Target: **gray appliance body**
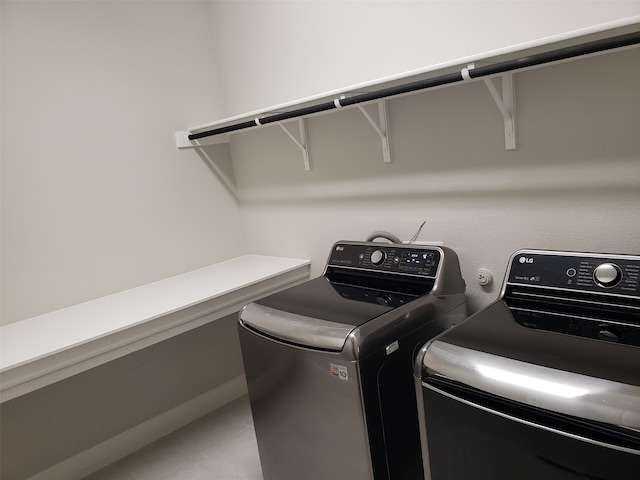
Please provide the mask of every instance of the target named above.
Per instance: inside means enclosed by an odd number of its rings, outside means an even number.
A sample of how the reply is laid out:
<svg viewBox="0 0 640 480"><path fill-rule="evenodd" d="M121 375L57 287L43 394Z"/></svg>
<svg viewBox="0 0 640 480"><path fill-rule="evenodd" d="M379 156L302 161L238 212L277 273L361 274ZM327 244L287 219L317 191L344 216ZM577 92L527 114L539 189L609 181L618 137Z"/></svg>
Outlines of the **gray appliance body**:
<svg viewBox="0 0 640 480"><path fill-rule="evenodd" d="M333 246L323 275L245 306L241 313L238 327L264 480L338 480L423 479L422 463L412 370L415 353L425 341L466 318L465 290L456 254L448 248L360 242L338 242Z"/></svg>
<svg viewBox="0 0 640 480"><path fill-rule="evenodd" d="M557 480L636 480L640 474L640 262L638 256L523 250L513 254L499 300L426 344L417 357L415 366L416 386L426 479L441 480L515 478L522 480L552 479Z"/></svg>

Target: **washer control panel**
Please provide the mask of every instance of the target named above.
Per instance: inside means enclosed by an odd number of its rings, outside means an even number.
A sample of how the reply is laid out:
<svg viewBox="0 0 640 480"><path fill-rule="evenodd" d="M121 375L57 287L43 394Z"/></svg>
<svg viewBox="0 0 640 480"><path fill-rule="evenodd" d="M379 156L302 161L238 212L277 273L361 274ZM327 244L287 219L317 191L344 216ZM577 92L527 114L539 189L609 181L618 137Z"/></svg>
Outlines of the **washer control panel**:
<svg viewBox="0 0 640 480"><path fill-rule="evenodd" d="M589 292L598 292L612 294L632 296L640 296L640 257L619 255L613 256L593 254L525 251L521 251L516 253L512 259L507 283L514 284L548 287Z"/></svg>
<svg viewBox="0 0 640 480"><path fill-rule="evenodd" d="M439 249L433 247L392 244L380 244L364 243L360 244L344 243L337 243L333 248L327 264L333 267L346 267L383 273L393 273L435 278L441 258L441 253Z"/></svg>

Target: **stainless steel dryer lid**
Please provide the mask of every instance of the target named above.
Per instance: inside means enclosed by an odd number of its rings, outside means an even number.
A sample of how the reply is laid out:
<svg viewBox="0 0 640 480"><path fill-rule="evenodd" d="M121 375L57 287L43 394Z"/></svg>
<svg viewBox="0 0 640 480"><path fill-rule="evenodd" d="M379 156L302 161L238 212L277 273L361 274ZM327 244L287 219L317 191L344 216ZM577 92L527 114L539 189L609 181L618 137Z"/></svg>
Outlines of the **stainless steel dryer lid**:
<svg viewBox="0 0 640 480"><path fill-rule="evenodd" d="M640 433L640 386L549 367L466 348L440 340L434 340L426 350L423 360L424 367L431 377L442 378L465 385L486 393L534 407L571 416L631 429Z"/></svg>

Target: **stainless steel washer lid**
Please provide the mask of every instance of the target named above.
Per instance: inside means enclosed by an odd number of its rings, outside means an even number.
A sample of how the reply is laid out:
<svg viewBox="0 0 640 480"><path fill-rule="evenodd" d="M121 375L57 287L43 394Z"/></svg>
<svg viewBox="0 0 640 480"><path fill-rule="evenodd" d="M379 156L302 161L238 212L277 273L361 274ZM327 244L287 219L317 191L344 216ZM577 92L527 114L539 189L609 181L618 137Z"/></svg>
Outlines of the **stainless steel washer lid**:
<svg viewBox="0 0 640 480"><path fill-rule="evenodd" d="M392 310L398 306L409 302L413 297L401 296L390 294L389 299L397 299L389 302L376 301L378 291L351 286L333 284L326 277L318 277L263 298L247 306L240 314L240 322L255 331L260 332L279 340L302 346L332 351L341 351L350 332L359 326Z"/></svg>
<svg viewBox="0 0 640 480"><path fill-rule="evenodd" d="M242 323L258 331L277 338L300 345L319 348L324 350L341 351L351 331L355 329L355 326L323 320L276 309L256 303L250 303L244 307L240 314L240 319Z"/></svg>

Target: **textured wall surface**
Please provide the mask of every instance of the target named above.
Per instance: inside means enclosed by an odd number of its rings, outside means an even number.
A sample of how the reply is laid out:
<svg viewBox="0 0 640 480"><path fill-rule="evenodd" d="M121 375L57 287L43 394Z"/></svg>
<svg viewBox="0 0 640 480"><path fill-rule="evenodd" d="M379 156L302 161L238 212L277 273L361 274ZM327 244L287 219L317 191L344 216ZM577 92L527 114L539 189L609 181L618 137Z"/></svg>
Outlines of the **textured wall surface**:
<svg viewBox="0 0 640 480"><path fill-rule="evenodd" d="M244 253L236 200L195 152L176 150L174 132L221 114L207 2L53 2L2 2L2 323L9 323L198 268Z"/></svg>
<svg viewBox="0 0 640 480"><path fill-rule="evenodd" d="M312 172L304 172L300 150L275 126L233 136L232 148L244 226L250 250L273 254L290 254L312 259L315 273L319 274L332 243L340 239L365 239L372 230L387 230L409 240L422 221L428 220L418 240L442 241L459 253L472 311L496 299L509 256L519 248L531 248L640 253L640 136L640 99L640 48L555 65L515 74L519 150L505 151L502 118L482 81L429 91L389 101L393 163L383 164L379 137L356 108L308 119ZM496 278L493 287L479 287L476 276L478 267L490 268Z"/></svg>
<svg viewBox="0 0 640 480"><path fill-rule="evenodd" d="M235 378L243 373L239 344L237 340L236 315L231 315L163 342L66 379L0 405L2 449L2 480L24 479L79 453Z"/></svg>
<svg viewBox="0 0 640 480"><path fill-rule="evenodd" d="M516 46L630 17L640 15L640 1L603 1L599 0L563 1L532 0L524 1L497 0L415 1L410 0L333 2L329 1L268 1L212 2L213 34L216 38L216 58L225 116L235 115L342 89L426 67Z"/></svg>
<svg viewBox="0 0 640 480"><path fill-rule="evenodd" d="M312 275L320 275L331 245L339 239L358 240L381 228L408 240L423 221L427 221L419 240L441 241L458 252L473 312L496 298L509 255L522 247L640 254L640 89L640 49L592 57L515 74L519 150L505 152L502 117L484 85L477 81L390 100L393 163L383 164L380 139L358 110L349 109L308 119L312 172L305 172L299 148L276 126L234 135L231 145L206 148L203 153L176 150L172 132L227 116L486 51L640 14L639 1L441 2L38 2L0 1L2 53L2 323L9 323L247 253L312 258ZM26 478L242 373L234 317L215 323L2 405L2 463L13 479ZM474 279L480 266L493 271L494 285L480 287ZM215 165L238 188L235 193L220 177Z"/></svg>

